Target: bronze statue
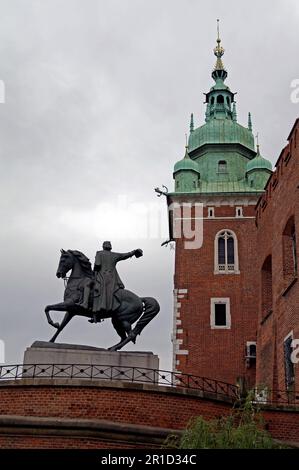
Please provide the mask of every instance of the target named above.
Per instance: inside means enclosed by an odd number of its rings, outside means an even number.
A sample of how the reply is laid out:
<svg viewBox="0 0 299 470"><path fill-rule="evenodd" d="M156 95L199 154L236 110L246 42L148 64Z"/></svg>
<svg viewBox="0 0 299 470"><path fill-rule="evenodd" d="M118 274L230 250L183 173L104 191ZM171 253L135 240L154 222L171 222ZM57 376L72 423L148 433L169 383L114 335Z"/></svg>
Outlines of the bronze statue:
<svg viewBox="0 0 299 470"><path fill-rule="evenodd" d="M98 317L107 312L113 312L121 305L117 293L119 289L124 289L124 285L121 280L116 269L117 262L128 259L133 256L139 257L143 255L142 250L138 249L127 253L118 253L112 252L111 241L105 241L103 244L103 250L96 253L95 263L94 266L95 278L93 296L93 304L92 309L94 313L94 322L96 322ZM87 292L85 299L85 307L86 305L86 300L89 293Z"/></svg>
<svg viewBox="0 0 299 470"><path fill-rule="evenodd" d="M64 302L52 305L48 305L45 309L48 323L58 329L50 341L54 342L59 334L75 315L85 316L92 322L96 323L106 318L111 318L114 327L122 341L108 349L116 351L120 349L126 344L131 341L135 343L137 336L150 321L158 314L160 307L156 299L149 297L140 298L125 288L117 272L116 267L117 262L133 256L139 257L143 255L141 248L127 253L116 253L111 251L112 247L110 242L104 242L102 251L97 251L94 269L92 272L90 260L82 252L75 250L61 250L61 255L56 275L59 278L65 278L68 272L72 270L64 292ZM52 322L49 311L62 311L66 312L61 324ZM133 330L131 325L137 322Z"/></svg>

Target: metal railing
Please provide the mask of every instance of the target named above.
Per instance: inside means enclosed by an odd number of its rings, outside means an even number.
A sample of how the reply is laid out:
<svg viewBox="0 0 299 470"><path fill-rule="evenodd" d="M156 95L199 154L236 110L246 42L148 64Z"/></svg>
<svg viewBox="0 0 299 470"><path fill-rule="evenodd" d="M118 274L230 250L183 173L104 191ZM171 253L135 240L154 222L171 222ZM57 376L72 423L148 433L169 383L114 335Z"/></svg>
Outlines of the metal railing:
<svg viewBox="0 0 299 470"><path fill-rule="evenodd" d="M265 404L270 405L274 405L299 406L299 391L283 390L265 390L263 391L256 391L255 396L255 402L261 405Z"/></svg>
<svg viewBox="0 0 299 470"><path fill-rule="evenodd" d="M204 377L176 372L146 368L132 367L123 366L75 364L24 364L22 365L0 365L0 381L11 381L28 378L63 379L85 379L94 380L98 379L107 381L120 380L124 382L139 383L143 383L165 386L175 389L175 388L196 390L216 398L229 399L233 402L241 399L240 390L238 386L228 383ZM299 406L299 392L282 390L266 390L255 391L253 402L259 405L270 405Z"/></svg>
<svg viewBox="0 0 299 470"><path fill-rule="evenodd" d="M201 391L219 398L229 398L234 401L240 398L239 393L239 387L228 383L190 374L184 374L175 372L145 368L104 365L58 364L30 364L26 365L4 365L0 366L0 380L14 380L28 378L69 379L86 379L93 380L97 379L106 380L119 380L134 383L148 383L158 385L168 386L174 388L184 388Z"/></svg>

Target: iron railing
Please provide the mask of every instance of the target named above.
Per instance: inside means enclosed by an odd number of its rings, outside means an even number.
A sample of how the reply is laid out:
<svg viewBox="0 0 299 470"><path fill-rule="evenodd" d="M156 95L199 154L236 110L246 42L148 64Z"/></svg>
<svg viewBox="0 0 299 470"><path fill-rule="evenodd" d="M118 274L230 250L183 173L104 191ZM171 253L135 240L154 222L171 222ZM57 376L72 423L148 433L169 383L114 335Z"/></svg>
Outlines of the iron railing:
<svg viewBox="0 0 299 470"><path fill-rule="evenodd" d="M58 364L27 364L25 365L4 365L0 366L0 380L12 380L28 378L73 379L77 378L82 379L120 380L135 383L148 383L176 388L185 388L200 391L221 398L229 398L234 401L240 398L239 393L239 387L228 383L194 375L155 369L133 367L104 365Z"/></svg>
<svg viewBox="0 0 299 470"><path fill-rule="evenodd" d="M97 379L110 381L117 380L134 383L146 383L165 386L173 388L182 388L200 391L213 397L229 399L234 402L243 398L240 393L240 388L236 385L204 377L176 372L146 368L131 367L123 366L75 364L26 364L21 365L0 365L0 381L9 381L30 378L63 379L86 379L93 380ZM272 405L299 406L299 392L282 390L266 390L255 391L253 402L258 405Z"/></svg>
<svg viewBox="0 0 299 470"><path fill-rule="evenodd" d="M255 402L261 405L265 404L270 405L282 405L299 406L299 392L289 390L266 390L262 391L255 391Z"/></svg>

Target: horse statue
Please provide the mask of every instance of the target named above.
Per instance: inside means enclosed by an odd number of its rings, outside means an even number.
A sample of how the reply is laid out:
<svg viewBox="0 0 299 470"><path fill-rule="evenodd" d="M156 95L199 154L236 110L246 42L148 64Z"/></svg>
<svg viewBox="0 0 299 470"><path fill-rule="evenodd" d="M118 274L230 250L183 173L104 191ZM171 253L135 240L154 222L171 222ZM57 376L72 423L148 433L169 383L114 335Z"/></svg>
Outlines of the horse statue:
<svg viewBox="0 0 299 470"><path fill-rule="evenodd" d="M65 289L63 302L45 306L45 312L48 323L57 330L49 342L55 342L57 337L74 316L78 315L90 318L90 322L94 321L94 314L92 310L92 289L88 308L82 306L85 287L92 284L94 277L90 261L82 252L75 250L61 250L61 254L56 274L57 277L65 279L68 272L71 271ZM149 297L139 297L130 291L124 288L117 291L117 298L119 302L118 308L112 311L105 311L99 318L99 322L106 318L111 318L113 326L120 337L121 341L108 349L114 351L120 350L124 346L131 341L135 343L137 335L140 335L145 326L158 314L160 307L156 299ZM57 311L66 312L60 324L53 321L50 315L50 311ZM137 322L133 329L132 325Z"/></svg>

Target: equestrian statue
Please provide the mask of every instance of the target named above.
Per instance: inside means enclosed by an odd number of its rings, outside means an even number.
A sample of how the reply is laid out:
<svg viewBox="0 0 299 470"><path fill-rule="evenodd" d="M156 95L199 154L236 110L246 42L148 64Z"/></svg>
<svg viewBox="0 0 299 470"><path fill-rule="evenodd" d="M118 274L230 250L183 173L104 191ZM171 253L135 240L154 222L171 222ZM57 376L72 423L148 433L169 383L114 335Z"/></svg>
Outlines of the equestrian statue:
<svg viewBox="0 0 299 470"><path fill-rule="evenodd" d="M127 253L117 253L112 251L111 241L104 241L103 250L97 251L93 271L90 261L82 252L75 250L62 250L56 274L58 278L66 279L67 273L71 271L66 284L63 302L46 306L45 313L49 324L58 330L49 341L54 343L57 337L73 317L77 315L87 317L90 323L97 323L106 318L111 318L113 326L120 337L121 341L108 349L115 352L130 342L135 343L137 335L140 335L145 326L158 314L160 307L156 299L149 297L140 297L125 288L116 269L116 265L119 261L134 257L139 258L144 254L140 248ZM61 311L66 313L60 323L54 322L50 315L50 311ZM132 328L133 323L137 324Z"/></svg>

